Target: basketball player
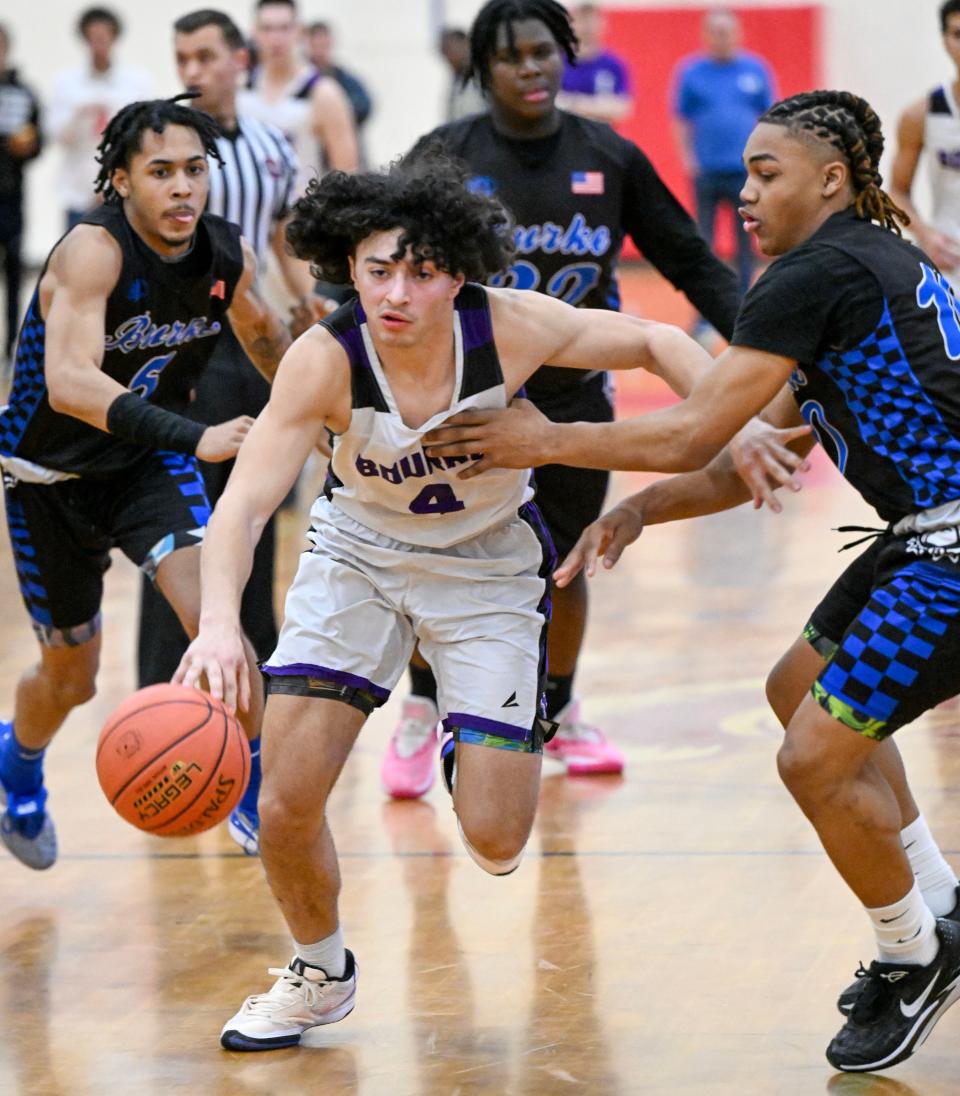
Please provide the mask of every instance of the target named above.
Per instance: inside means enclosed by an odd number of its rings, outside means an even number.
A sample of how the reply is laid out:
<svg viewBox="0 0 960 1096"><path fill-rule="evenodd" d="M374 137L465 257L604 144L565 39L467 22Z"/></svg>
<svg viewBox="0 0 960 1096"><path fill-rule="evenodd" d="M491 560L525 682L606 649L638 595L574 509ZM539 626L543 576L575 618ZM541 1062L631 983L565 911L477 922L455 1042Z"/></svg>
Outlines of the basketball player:
<svg viewBox="0 0 960 1096"><path fill-rule="evenodd" d="M892 168L891 196L909 215L913 234L918 244L955 287L960 284L960 105L960 0L948 0L940 6L939 16L944 46L956 70L954 79L936 88L904 111L898 126L898 145ZM932 195L932 216L928 221L919 215L912 199L912 188L919 163L924 154Z"/></svg>
<svg viewBox="0 0 960 1096"><path fill-rule="evenodd" d="M581 307L619 309L616 269L623 239L628 234L651 263L729 338L740 299L734 274L712 255L693 223L641 150L603 124L558 110L555 103L563 75L564 57L573 61L577 45L566 9L553 0L491 0L480 11L470 31L473 81L483 90L491 109L434 131L417 148L437 139L470 169L472 187L496 195L515 219L516 254L512 266L491 283L542 292ZM579 577L557 595L549 635L548 716L560 726L545 751L573 774L617 773L624 767L623 753L582 717L572 686L587 619L587 586ZM400 797L423 794L433 781L433 747L437 723L436 684L429 670L415 662L411 669L412 691L383 763L382 778L387 791ZM537 471L537 501L560 554L569 552L583 528L600 514L609 478L607 472L550 465ZM580 372L544 365L527 384L527 396L553 421L611 421L613 414L609 380L599 356Z"/></svg>
<svg viewBox="0 0 960 1096"><path fill-rule="evenodd" d="M8 524L22 594L40 645L40 660L18 682L13 722L0 723L0 788L7 807L0 819L0 837L13 854L32 869L49 868L56 859L56 837L41 773L45 748L72 709L93 697L101 644L100 605L110 549L117 546L156 583L190 635L196 632L199 608L199 549L209 509L196 460L223 461L234 456L252 421L244 416L208 427L184 418L191 391L227 317L253 360L268 378L290 340L285 328L255 294L253 252L234 226L203 212L208 190L208 155L215 156L217 129L208 116L174 100L152 100L126 106L108 124L101 143L97 189L105 201L58 242L47 259L21 329L9 404L0 411L0 451ZM243 719L249 734L256 734L261 713L255 697Z"/></svg>
<svg viewBox="0 0 960 1096"><path fill-rule="evenodd" d="M329 76L324 76L298 56L301 32L294 0L257 0L253 33L258 63L250 72L246 90L238 94L238 111L279 128L294 147L300 166L296 187L297 196L303 194L310 179L324 168L353 171L359 166L359 154L353 113L349 100L337 81Z"/></svg>
<svg viewBox="0 0 960 1096"><path fill-rule="evenodd" d="M746 145L741 217L765 254L779 257L752 288L739 314L732 343L682 405L619 424L552 425L527 406L483 424L439 431L458 443L426 447L432 456L487 452L464 476L491 464L513 466L550 458L596 466L669 471L700 468L789 379L794 398L779 398L774 421L786 427L806 419L841 472L888 524L836 582L768 679L768 697L787 734L777 760L785 784L814 827L835 867L863 904L875 930L879 956L837 1002L850 1017L827 1049L829 1063L844 1071L882 1070L911 1055L960 992L960 921L956 875L938 849L909 789L892 733L960 690L960 385L954 362L960 355L960 320L948 283L923 252L899 238L906 217L883 191L878 170L883 141L879 119L865 101L847 92L817 91L786 98L763 115ZM645 525L721 510L749 498L725 454L703 470L653 484L592 526L556 576L562 584L601 551L610 567Z"/></svg>
<svg viewBox="0 0 960 1096"><path fill-rule="evenodd" d="M252 996L224 1027L220 1042L230 1050L259 1050L294 1045L307 1028L340 1020L353 1008L357 970L338 923L339 869L325 813L328 796L366 718L388 698L418 640L437 677L445 731L444 766L465 848L484 871L503 876L517 867L534 818L545 724L540 706L552 547L534 506L529 473L497 471L463 484L455 474L477 456L429 461L422 448L423 434L463 407L503 407L543 361L582 370L600 358L613 369L646 366L683 394L709 363L709 357L678 329L600 310L578 310L546 295L476 285L510 260L508 217L495 199L465 189L458 168L430 156L381 175L333 173L311 184L287 232L295 251L331 282L353 281L359 296L299 338L284 359L267 405L240 451L234 473L216 508L203 556L201 629L174 678L192 685L206 676L214 693L242 709L254 696L238 623L239 600L260 528L280 503L322 430L332 432L333 454L327 491L312 510L311 542L288 596L278 648L264 666L269 690L263 736L264 778L260 796L260 851L267 877L295 941L295 956L268 993Z"/></svg>

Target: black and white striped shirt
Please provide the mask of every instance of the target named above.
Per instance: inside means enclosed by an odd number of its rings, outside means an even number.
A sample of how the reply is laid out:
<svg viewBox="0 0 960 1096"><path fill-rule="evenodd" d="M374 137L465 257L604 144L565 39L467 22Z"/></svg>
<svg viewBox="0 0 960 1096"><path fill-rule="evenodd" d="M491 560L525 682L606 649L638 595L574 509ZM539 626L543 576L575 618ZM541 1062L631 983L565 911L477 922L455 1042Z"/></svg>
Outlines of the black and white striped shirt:
<svg viewBox="0 0 960 1096"><path fill-rule="evenodd" d="M217 148L224 163L220 164L211 159L208 210L239 226L242 234L252 245L259 260L267 253L275 223L286 215L294 198L299 164L292 146L279 129L247 116L237 118L237 129L216 139Z"/></svg>

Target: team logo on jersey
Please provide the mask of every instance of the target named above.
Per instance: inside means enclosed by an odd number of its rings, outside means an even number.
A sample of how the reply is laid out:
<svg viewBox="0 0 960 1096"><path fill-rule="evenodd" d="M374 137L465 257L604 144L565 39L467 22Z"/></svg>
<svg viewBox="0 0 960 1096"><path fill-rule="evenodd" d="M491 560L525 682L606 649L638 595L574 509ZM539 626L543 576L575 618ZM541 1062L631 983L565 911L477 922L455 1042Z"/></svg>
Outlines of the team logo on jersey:
<svg viewBox="0 0 960 1096"><path fill-rule="evenodd" d="M937 161L942 167L953 170L960 169L960 149L954 149L950 150L944 149L939 149L936 154Z"/></svg>
<svg viewBox="0 0 960 1096"><path fill-rule="evenodd" d="M605 180L603 172L595 171L571 172L571 193L578 195L603 195L605 191Z"/></svg>
<svg viewBox="0 0 960 1096"><path fill-rule="evenodd" d="M489 176L476 175L469 178L466 184L469 191L487 196L493 196L495 192L495 183L493 178Z"/></svg>
<svg viewBox="0 0 960 1096"><path fill-rule="evenodd" d="M132 281L127 292L127 297L129 301L136 303L145 298L148 293L148 283L143 279L137 278Z"/></svg>
<svg viewBox="0 0 960 1096"><path fill-rule="evenodd" d="M922 276L916 291L917 305L921 308L933 307L936 313L937 321L946 354L953 361L960 359L960 307L949 283L937 269L920 262Z"/></svg>
<svg viewBox="0 0 960 1096"><path fill-rule="evenodd" d="M196 339L218 335L222 327L219 322L208 323L206 316L193 317L185 323L177 321L171 324L156 324L152 322L150 312L146 311L121 323L112 335L108 335L105 340L105 351L117 350L125 354L144 349L179 347Z"/></svg>

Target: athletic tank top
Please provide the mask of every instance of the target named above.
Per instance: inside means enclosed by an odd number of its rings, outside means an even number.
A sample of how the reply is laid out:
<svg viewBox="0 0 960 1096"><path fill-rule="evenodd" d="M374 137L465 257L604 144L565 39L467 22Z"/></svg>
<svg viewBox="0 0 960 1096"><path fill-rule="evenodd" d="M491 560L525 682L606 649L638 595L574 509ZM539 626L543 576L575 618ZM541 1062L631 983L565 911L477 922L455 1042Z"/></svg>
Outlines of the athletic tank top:
<svg viewBox="0 0 960 1096"><path fill-rule="evenodd" d="M924 147L932 194L933 210L931 220L933 226L960 242L960 113L951 85L945 85L931 92L928 98L924 129ZM960 271L954 271L946 275L955 286L960 286Z"/></svg>
<svg viewBox="0 0 960 1096"><path fill-rule="evenodd" d="M333 453L325 492L335 505L356 521L388 537L414 545L441 548L462 542L511 519L533 495L530 470L491 469L470 480L459 480L456 473L478 457L428 457L422 448L422 437L461 410L503 408L509 402L494 341L487 293L480 285L465 283L455 301L453 330L456 374L452 404L415 429L403 423L371 338L359 299L349 302L320 323L337 339L349 357L352 387L352 413L349 429L333 438Z"/></svg>
<svg viewBox="0 0 960 1096"><path fill-rule="evenodd" d="M311 123L312 106L311 94L321 74L310 65L306 70L299 73L290 81L278 99L266 99L261 87L262 72L259 68L252 71L246 89L238 95L238 114L251 116L264 123L271 124L281 131L293 147L299 164L294 197L299 197L304 193L311 178L321 173L319 162L319 144Z"/></svg>
<svg viewBox="0 0 960 1096"><path fill-rule="evenodd" d="M115 239L123 252L119 278L107 301L102 372L148 401L181 414L186 410L196 378L211 355L243 268L239 228L220 218L204 213L198 222L193 251L175 262L166 262L131 229L120 204L109 203L89 213L81 223L103 226ZM39 286L48 264L44 264L20 331L9 404L0 410L0 454L21 457L44 468L90 476L109 476L142 459L145 449L100 430L72 416L54 411L50 406L45 374L45 322L40 312Z"/></svg>

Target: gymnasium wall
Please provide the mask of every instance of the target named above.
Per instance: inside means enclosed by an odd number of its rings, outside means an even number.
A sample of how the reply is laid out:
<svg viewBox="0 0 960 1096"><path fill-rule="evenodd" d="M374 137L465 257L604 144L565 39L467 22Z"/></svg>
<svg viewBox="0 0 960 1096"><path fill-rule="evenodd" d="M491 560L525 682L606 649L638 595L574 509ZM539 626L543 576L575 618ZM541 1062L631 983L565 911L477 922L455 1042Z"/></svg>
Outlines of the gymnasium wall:
<svg viewBox="0 0 960 1096"><path fill-rule="evenodd" d="M951 72L941 45L934 0L824 0L819 26L822 56L815 55L817 17L809 5L794 5L798 14L783 13L784 1L756 0L743 8L748 47L781 57L792 73L805 64L828 85L848 87L866 96L880 112L891 134L899 109ZM481 5L480 0L300 0L304 19L327 18L337 27L342 60L365 78L377 99L377 110L366 132L371 161L383 162L398 154L438 120L447 73L434 51L435 28L440 20L466 26ZM641 5L614 1L607 4L612 32L635 54L641 93L637 132L657 165L669 178L677 174L664 116L658 118L667 90L650 74L663 71L666 58L663 33L671 50L695 43L696 22L705 4L650 0ZM48 95L57 70L79 62L82 56L72 26L84 4L75 0L34 0L30 3L4 4L0 18L14 34L13 60L42 95ZM107 0L128 23L119 56L152 72L158 93L169 94L178 90L172 60L171 21L200 4L182 2L147 4L132 0ZM49 153L30 171L28 256L41 259L59 232L61 203L55 191L55 152ZM243 26L248 26L253 0L205 0L229 12ZM803 46L776 31L778 21L807 24ZM656 49L643 46L652 36L643 29L644 23L659 28ZM792 91L792 77L782 79L781 87Z"/></svg>

